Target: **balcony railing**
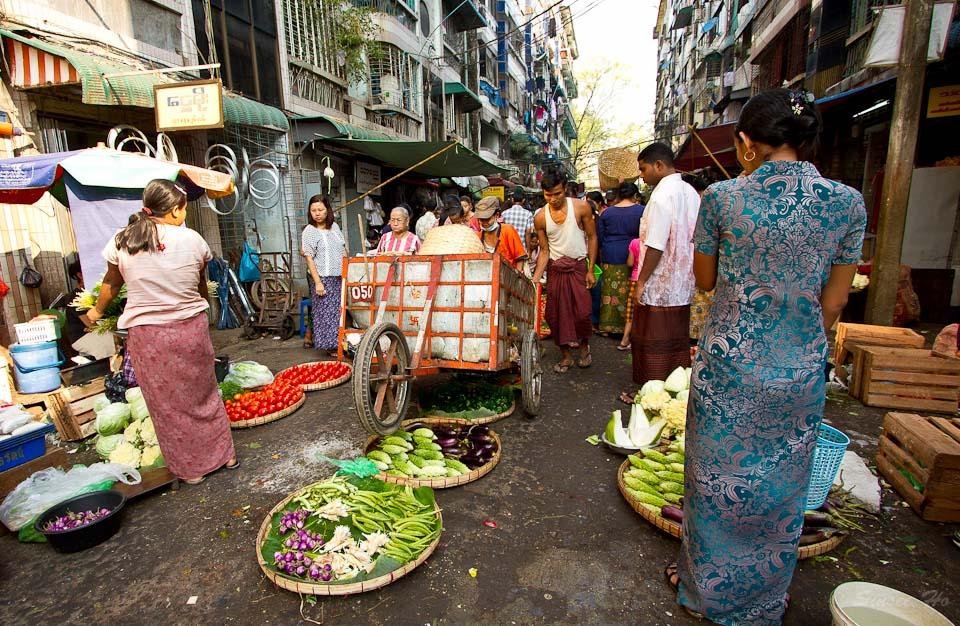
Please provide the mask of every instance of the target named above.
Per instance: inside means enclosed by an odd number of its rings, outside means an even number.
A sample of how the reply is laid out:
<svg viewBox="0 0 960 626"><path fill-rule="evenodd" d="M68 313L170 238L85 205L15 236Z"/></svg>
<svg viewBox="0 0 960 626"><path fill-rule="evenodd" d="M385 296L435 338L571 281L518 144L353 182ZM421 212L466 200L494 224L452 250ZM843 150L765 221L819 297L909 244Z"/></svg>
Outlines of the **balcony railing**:
<svg viewBox="0 0 960 626"><path fill-rule="evenodd" d="M417 19L412 1L408 3L407 0L351 0L354 6L368 8L374 12L381 13L394 17L399 23L411 31L416 33Z"/></svg>

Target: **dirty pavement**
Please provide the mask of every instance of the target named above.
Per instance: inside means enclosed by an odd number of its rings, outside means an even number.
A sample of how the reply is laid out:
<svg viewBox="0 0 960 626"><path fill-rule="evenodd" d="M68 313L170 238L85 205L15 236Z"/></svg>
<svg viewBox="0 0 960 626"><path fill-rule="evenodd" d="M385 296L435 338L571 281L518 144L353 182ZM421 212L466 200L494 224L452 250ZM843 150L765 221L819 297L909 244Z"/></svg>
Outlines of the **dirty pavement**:
<svg viewBox="0 0 960 626"><path fill-rule="evenodd" d="M334 469L316 458L357 456L367 438L355 414L350 384L309 394L303 408L281 421L233 432L242 467L236 472L217 472L201 485L153 493L128 503L122 528L112 540L82 553L62 555L43 545L17 543L12 535L0 536L0 623L292 624L305 621L327 624L697 624L677 606L661 572L676 555L679 543L651 527L630 508L617 490L616 471L623 458L583 440L600 432L621 390L631 389L629 357L614 349L614 341L600 338L595 343L593 368L556 375L550 369L557 356L553 345L546 346L543 415L532 421L518 413L494 426L503 440L503 458L493 472L475 483L438 492L445 528L438 550L417 570L383 589L345 598L302 598L274 587L261 573L254 553L257 530L268 511L294 489L331 475ZM952 620L960 620L960 558L950 538L957 526L923 522L887 487L883 490L883 518L868 521L863 533L854 533L833 553L801 562L791 589L793 603L784 623L803 626L829 624L828 594L840 583L860 579L894 587L926 601ZM852 437L850 448L872 465L883 414L842 394L827 401L827 419ZM220 354L257 360L275 371L316 357L296 340L280 342L268 337L245 342L232 331L213 332ZM416 390L438 382L441 376L416 381ZM90 450L76 453L77 462L93 460Z"/></svg>

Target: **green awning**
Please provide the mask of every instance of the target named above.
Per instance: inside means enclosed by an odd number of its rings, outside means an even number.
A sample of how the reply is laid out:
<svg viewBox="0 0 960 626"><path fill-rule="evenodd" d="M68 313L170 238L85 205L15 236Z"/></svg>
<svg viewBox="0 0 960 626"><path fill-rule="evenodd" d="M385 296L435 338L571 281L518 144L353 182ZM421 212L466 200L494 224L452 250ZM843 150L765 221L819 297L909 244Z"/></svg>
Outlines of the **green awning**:
<svg viewBox="0 0 960 626"><path fill-rule="evenodd" d="M452 25L455 32L459 32L481 28L487 25L485 18L479 11L474 0L445 0L443 3L444 12L451 11L449 14L449 23Z"/></svg>
<svg viewBox="0 0 960 626"><path fill-rule="evenodd" d="M51 44L37 38L29 37L0 29L1 37L19 42L42 52L64 59L75 69L79 79L83 103L94 105L110 105L154 108L153 88L155 84L166 84L172 82L170 74L140 74L105 78L105 75L134 71L139 69L110 59ZM241 96L224 92L223 103L225 122L241 125L261 126L285 132L289 127L286 117L279 109ZM13 85L31 87L54 86L71 83L53 78L42 84ZM8 53L8 66L16 65L15 59L10 58Z"/></svg>
<svg viewBox="0 0 960 626"><path fill-rule="evenodd" d="M440 141L433 142L396 140L332 139L332 143L351 149L377 160L385 165L401 169L406 169L441 151L452 143ZM432 177L462 177L503 173L507 171L487 161L476 153L461 144L414 168L413 172Z"/></svg>
<svg viewBox="0 0 960 626"><path fill-rule="evenodd" d="M286 132L289 128L289 123L285 114L279 109L236 94L224 92L223 97L224 122L247 126L256 126Z"/></svg>
<svg viewBox="0 0 960 626"><path fill-rule="evenodd" d="M468 113L482 108L482 102L478 95L461 82L443 82L443 95L453 95L457 109L457 113Z"/></svg>
<svg viewBox="0 0 960 626"><path fill-rule="evenodd" d="M353 139L376 140L389 140L393 137L386 133L354 125L331 116L320 115L312 116L295 116L291 118L293 125L293 140L298 143L307 143L320 139Z"/></svg>

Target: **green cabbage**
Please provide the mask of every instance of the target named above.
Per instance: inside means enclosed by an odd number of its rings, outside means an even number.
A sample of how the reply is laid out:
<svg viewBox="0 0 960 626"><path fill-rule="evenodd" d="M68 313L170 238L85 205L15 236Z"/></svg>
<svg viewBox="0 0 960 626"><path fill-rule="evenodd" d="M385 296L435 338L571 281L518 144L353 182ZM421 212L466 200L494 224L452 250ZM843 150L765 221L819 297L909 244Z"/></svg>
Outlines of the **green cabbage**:
<svg viewBox="0 0 960 626"><path fill-rule="evenodd" d="M111 403L96 413L95 428L99 435L112 435L120 433L125 427L130 420L131 414L129 405L122 403Z"/></svg>
<svg viewBox="0 0 960 626"><path fill-rule="evenodd" d="M109 399L104 395L102 395L95 400L93 406L93 411L98 412L102 410L111 403Z"/></svg>
<svg viewBox="0 0 960 626"><path fill-rule="evenodd" d="M132 419L137 420L142 420L149 417L149 412L146 403L141 397L140 399L136 400L130 404L131 414Z"/></svg>
<svg viewBox="0 0 960 626"><path fill-rule="evenodd" d="M107 460L112 452L121 444L125 442L125 436L122 434L116 434L97 437L96 444L96 451L102 460Z"/></svg>
<svg viewBox="0 0 960 626"><path fill-rule="evenodd" d="M254 388L266 385L273 382L274 376L267 367L253 361L243 361L230 364L228 374L225 378L224 382L232 382L237 384L246 389Z"/></svg>
<svg viewBox="0 0 960 626"><path fill-rule="evenodd" d="M129 387L125 392L125 398L126 402L132 404L138 400L142 399L143 397L141 389L138 387Z"/></svg>
<svg viewBox="0 0 960 626"><path fill-rule="evenodd" d="M660 380L649 380L642 386L637 394L638 398L654 393L658 393L664 390L665 382Z"/></svg>

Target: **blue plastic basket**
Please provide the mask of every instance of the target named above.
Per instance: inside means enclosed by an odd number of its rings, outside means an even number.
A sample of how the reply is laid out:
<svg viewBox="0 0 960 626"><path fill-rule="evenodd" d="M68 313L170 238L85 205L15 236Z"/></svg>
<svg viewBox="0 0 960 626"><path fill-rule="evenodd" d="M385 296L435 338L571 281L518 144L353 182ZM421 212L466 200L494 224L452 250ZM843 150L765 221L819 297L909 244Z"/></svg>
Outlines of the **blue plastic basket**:
<svg viewBox="0 0 960 626"><path fill-rule="evenodd" d="M10 438L0 442L0 471L5 471L44 455L46 445L45 438L46 434L54 431L54 426L46 423L42 428Z"/></svg>
<svg viewBox="0 0 960 626"><path fill-rule="evenodd" d="M840 469L846 449L850 442L850 438L840 431L828 425L821 423L818 433L817 443L815 448L806 504L806 510L815 510L821 507L826 500L832 485Z"/></svg>

